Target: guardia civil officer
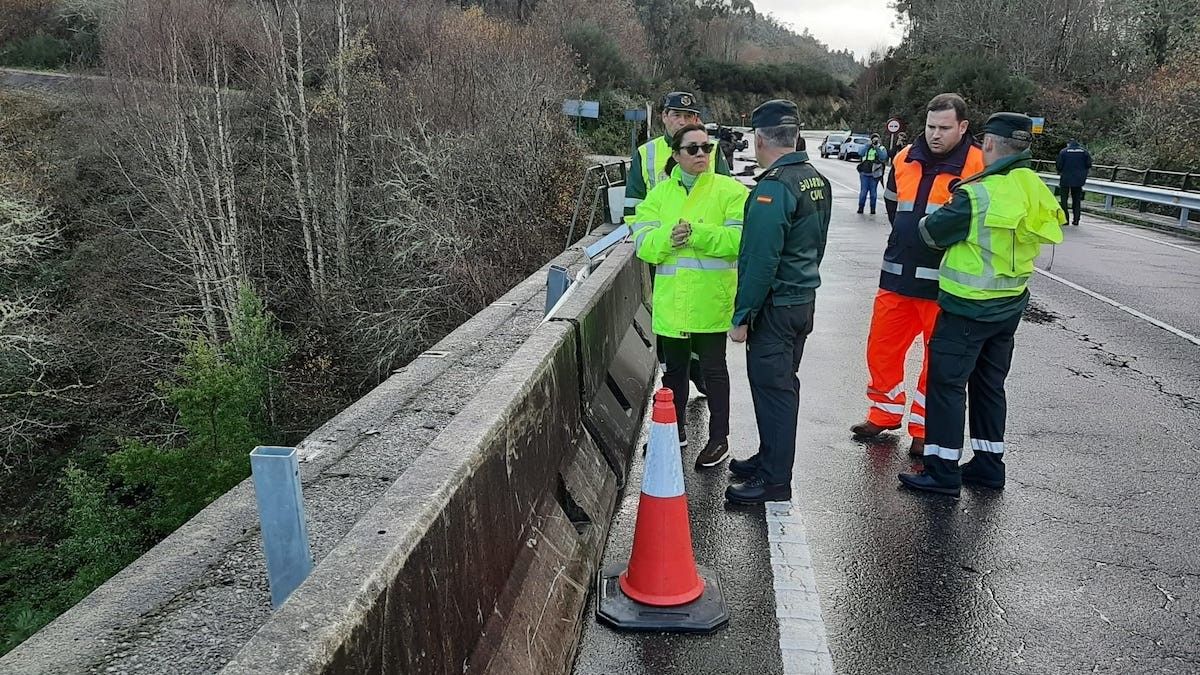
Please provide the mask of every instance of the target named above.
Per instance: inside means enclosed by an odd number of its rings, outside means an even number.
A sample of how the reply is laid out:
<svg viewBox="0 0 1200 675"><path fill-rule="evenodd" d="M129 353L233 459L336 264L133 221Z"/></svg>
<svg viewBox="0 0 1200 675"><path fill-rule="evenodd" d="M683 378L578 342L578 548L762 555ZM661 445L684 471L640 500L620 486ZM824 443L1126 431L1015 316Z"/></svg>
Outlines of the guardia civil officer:
<svg viewBox="0 0 1200 675"><path fill-rule="evenodd" d="M824 255L831 213L831 184L810 164L807 153L795 150L799 129L799 116L794 102L774 99L758 107L752 114L757 162L766 169L747 201L738 264L738 283L730 339L747 343L747 368L760 442L757 453L748 459L730 461L730 472L745 482L729 486L725 494L729 502L751 504L789 499L797 431L800 383L797 374L806 340L813 327L815 292L820 283L819 266Z"/></svg>
<svg viewBox="0 0 1200 675"><path fill-rule="evenodd" d="M900 473L899 481L909 488L957 496L963 482L1001 489L1005 484L1004 445L1006 406L1005 380L1011 364L1015 335L1029 296L1026 286L1042 244L1062 242L1066 216L1054 196L1031 167L1032 120L1018 113L995 113L984 126L983 154L986 170L958 185L949 204L922 219L917 227L923 241L930 249L946 249L940 269L938 302L941 308L929 347L926 436L923 473ZM970 444L975 456L959 470L964 441L964 408L969 409Z"/></svg>

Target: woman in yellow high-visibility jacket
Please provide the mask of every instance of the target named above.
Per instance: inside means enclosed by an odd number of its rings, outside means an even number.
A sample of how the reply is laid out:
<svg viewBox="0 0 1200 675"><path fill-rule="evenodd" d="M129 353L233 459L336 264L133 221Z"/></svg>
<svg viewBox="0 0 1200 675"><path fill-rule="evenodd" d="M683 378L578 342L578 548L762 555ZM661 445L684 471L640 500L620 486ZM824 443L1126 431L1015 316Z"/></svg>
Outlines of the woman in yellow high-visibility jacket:
<svg viewBox="0 0 1200 675"><path fill-rule="evenodd" d="M689 124L671 138L672 156L666 167L671 180L658 183L637 208L631 225L637 256L655 266L653 302L653 329L661 343L666 368L662 381L674 394L681 445L686 445L685 412L689 391L689 371L692 352L697 354L707 390L710 417L708 442L696 461L697 469L719 465L728 456L729 412L729 378L726 360L726 334L731 322L737 286L737 265L747 188L733 178L705 171L715 148L703 126Z"/></svg>

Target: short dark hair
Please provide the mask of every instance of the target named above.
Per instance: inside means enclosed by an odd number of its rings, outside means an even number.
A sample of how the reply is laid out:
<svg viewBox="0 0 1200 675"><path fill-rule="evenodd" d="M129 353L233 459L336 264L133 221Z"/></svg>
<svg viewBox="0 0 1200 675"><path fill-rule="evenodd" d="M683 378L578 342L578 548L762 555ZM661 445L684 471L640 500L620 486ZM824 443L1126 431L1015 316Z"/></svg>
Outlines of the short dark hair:
<svg viewBox="0 0 1200 675"><path fill-rule="evenodd" d="M956 115L956 120L960 122L967 119L967 105L964 99L959 95L955 93L944 93L938 95L931 99L927 106L927 112L936 112L950 110L954 110Z"/></svg>

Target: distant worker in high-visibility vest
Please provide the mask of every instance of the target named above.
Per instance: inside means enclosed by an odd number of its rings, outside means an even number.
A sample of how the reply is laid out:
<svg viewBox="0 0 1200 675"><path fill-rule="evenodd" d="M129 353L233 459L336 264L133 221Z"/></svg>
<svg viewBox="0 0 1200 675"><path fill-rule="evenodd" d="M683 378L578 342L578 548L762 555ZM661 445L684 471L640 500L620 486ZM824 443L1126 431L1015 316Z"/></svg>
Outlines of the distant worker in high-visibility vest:
<svg viewBox="0 0 1200 675"><path fill-rule="evenodd" d="M686 414L690 370L703 370L709 406L709 431L706 446L698 455L695 466L701 470L719 465L729 454L730 385L726 357L726 333L733 314L744 207L749 191L738 180L709 171L711 157L720 151L699 124L685 126L672 137L668 179L659 181L637 208L633 224L636 255L654 267L652 324L665 361L663 384L674 392L680 446L687 445Z"/></svg>
<svg viewBox="0 0 1200 675"><path fill-rule="evenodd" d="M899 474L900 483L913 489L957 496L963 482L996 489L1004 488L1005 478L1006 379L1012 360L1015 334L1029 299L1027 284L1043 244L1062 243L1066 215L1051 191L1031 167L1032 119L1018 113L995 113L984 125L983 151L987 170L960 183L948 205L919 221L918 229L923 244L932 251L945 251L939 274L939 315L929 349L927 425L923 472ZM969 408L970 445L975 457L959 469L964 443L964 415Z"/></svg>
<svg viewBox="0 0 1200 675"><path fill-rule="evenodd" d="M908 454L922 457L925 437L928 346L938 313L938 271L942 253L923 246L917 228L919 220L951 200L951 182L979 173L984 168L982 151L968 134L967 103L958 94L948 93L935 96L928 104L924 134L897 153L884 190L885 205L892 228L884 255L879 285L874 304L867 344L868 387L867 394L870 404L866 420L850 428L857 439L867 439L901 427L908 402L905 381L905 358L916 336L922 336L925 352L908 419L908 430L913 439Z"/></svg>

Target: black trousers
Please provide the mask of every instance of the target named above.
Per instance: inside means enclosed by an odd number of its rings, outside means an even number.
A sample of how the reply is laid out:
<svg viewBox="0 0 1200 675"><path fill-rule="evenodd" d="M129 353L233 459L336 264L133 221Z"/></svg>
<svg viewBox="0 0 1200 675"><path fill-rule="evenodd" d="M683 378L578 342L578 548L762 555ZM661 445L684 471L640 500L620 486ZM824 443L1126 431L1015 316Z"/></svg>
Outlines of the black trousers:
<svg viewBox="0 0 1200 675"><path fill-rule="evenodd" d="M1083 189L1081 185L1077 187L1060 187L1060 204L1065 214L1068 210L1067 200L1069 195L1071 200L1071 206L1073 218L1073 222L1077 224L1079 222L1081 213L1081 204L1083 196Z"/></svg>
<svg viewBox="0 0 1200 675"><path fill-rule="evenodd" d="M797 374L807 337L812 332L815 307L814 303L779 307L768 304L762 310L751 327L747 347L747 369L760 443L758 451L749 461L757 467L757 476L770 484L790 484L795 457L799 404L800 381Z"/></svg>
<svg viewBox="0 0 1200 675"><path fill-rule="evenodd" d="M1021 319L1020 315L1001 322L981 322L942 310L937 320L929 348L928 381L926 396L926 423L925 472L943 483L961 483L958 463L962 455L965 410L969 408L970 443L981 469L998 478L1002 478L1006 408L1005 381L1011 366L1015 334Z"/></svg>
<svg viewBox="0 0 1200 675"><path fill-rule="evenodd" d="M657 337L666 368L662 378L663 384L673 392L678 424L685 424L689 390L689 379L691 370L697 367L702 371L710 415L709 422L709 439L725 439L729 436L730 392L729 377L726 356L727 333L695 333L685 338ZM693 361L693 353L699 358Z"/></svg>

